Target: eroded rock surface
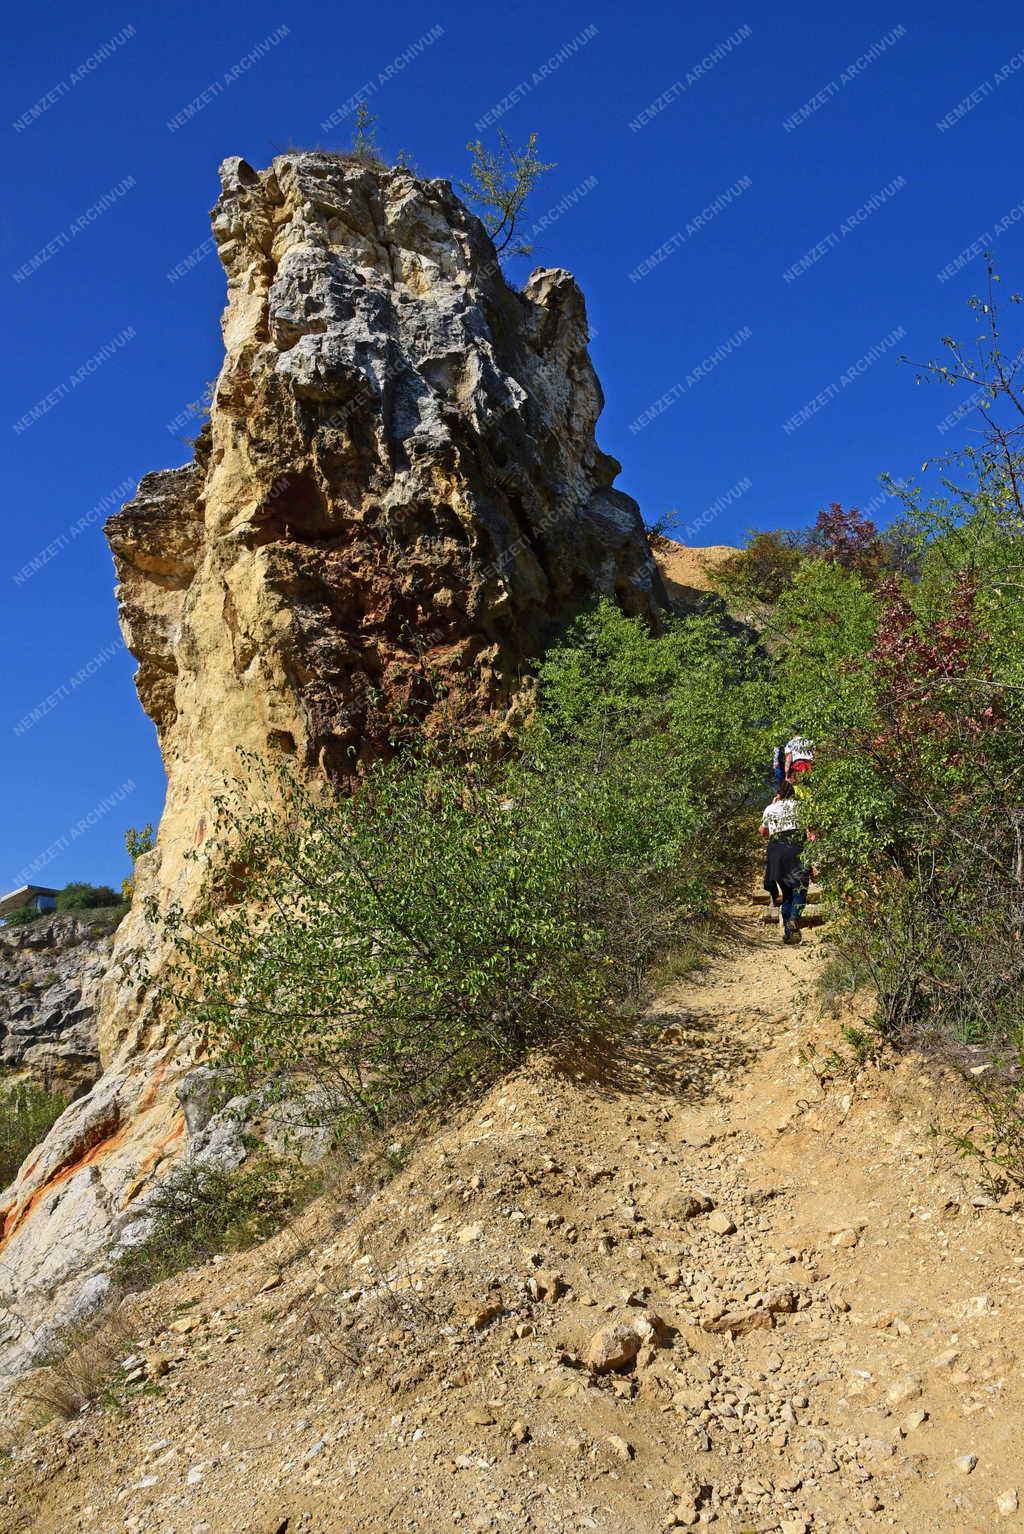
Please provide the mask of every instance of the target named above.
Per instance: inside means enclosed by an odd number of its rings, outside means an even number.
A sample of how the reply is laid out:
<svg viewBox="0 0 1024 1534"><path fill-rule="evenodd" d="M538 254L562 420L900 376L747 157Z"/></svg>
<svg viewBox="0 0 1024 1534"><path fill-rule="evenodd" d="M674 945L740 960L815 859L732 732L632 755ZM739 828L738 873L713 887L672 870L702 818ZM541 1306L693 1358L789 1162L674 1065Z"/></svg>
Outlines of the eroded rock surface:
<svg viewBox="0 0 1024 1534"><path fill-rule="evenodd" d="M0 929L0 1074L30 1079L57 1095L76 1096L90 1087L99 1073L98 1016L100 983L109 967L113 933L69 915L41 918L27 925Z"/></svg>
<svg viewBox="0 0 1024 1534"><path fill-rule="evenodd" d="M603 398L587 352L587 320L581 290L564 270L537 270L520 293L507 285L487 234L445 183L314 153L281 156L263 173L236 158L225 162L212 224L228 282L224 360L193 464L145 476L134 499L109 524L124 632L138 663L139 697L157 726L169 788L157 847L136 865L138 898L120 933L98 1018L103 1077L60 1121L1 1200L0 1282L18 1295L19 1323L8 1325L8 1343L24 1349L36 1322L98 1263L110 1233L189 1142L176 1086L194 1062L187 1043L174 1040L136 958L159 972L163 953L144 916L146 895L191 901L203 884L202 849L211 827L213 799L238 770L238 750L288 754L305 771L343 776L386 748L396 715L418 712L430 729L434 698L443 694L472 718L513 719L528 695L527 665L587 601L602 593L655 621L667 598L634 501L612 487L619 466L594 441Z"/></svg>

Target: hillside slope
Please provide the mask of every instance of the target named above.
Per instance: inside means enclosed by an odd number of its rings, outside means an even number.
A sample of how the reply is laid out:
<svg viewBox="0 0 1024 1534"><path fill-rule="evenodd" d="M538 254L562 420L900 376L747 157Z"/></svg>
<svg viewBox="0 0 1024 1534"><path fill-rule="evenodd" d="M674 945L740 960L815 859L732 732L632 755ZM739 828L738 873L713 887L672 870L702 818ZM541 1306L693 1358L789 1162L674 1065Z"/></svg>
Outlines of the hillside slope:
<svg viewBox="0 0 1024 1534"><path fill-rule="evenodd" d="M33 1434L10 1463L3 1531L109 1534L334 1534L461 1529L645 1534L674 1526L819 1534L883 1527L909 1534L979 1534L1013 1520L1024 1440L1020 1338L1024 1304L1021 1201L992 1204L927 1132L933 1113L955 1119L955 1088L913 1059L824 1081L805 1063L839 1043L837 1020L817 1018L810 995L822 954L815 932L789 950L744 901L730 946L702 972L670 987L636 1029L601 1058L539 1061L497 1087L459 1123L416 1147L406 1168L352 1216L328 1200L264 1247L167 1282L136 1303L131 1383L119 1390L122 1414L103 1408ZM585 1366L595 1332L630 1321L643 1342L629 1372L597 1375Z"/></svg>

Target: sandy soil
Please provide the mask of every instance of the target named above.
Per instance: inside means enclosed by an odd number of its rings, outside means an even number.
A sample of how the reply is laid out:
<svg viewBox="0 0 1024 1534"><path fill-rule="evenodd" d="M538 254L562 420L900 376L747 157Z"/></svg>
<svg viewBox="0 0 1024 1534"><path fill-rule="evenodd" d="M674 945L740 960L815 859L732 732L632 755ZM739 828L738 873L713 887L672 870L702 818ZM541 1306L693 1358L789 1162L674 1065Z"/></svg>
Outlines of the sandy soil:
<svg viewBox="0 0 1024 1534"><path fill-rule="evenodd" d="M494 1089L457 1123L415 1147L407 1167L352 1217L328 1199L264 1247L177 1277L138 1301L132 1324L139 1378L71 1423L55 1422L20 1440L0 1471L0 1530L52 1534L321 1534L472 1530L646 1533L676 1527L819 1534L885 1529L910 1534L983 1534L1021 1526L1015 1495L1024 1475L1024 1246L1020 1200L986 1201L975 1174L928 1133L931 1120L956 1121L957 1087L914 1057L848 1071L819 1064L841 1041L837 1019L818 1015L812 992L823 949L815 930L790 949L745 901L731 943L706 969L670 987L630 1036L584 1060L538 1061ZM594 1333L620 1320L645 1339L626 1372L597 1375L586 1365Z"/></svg>

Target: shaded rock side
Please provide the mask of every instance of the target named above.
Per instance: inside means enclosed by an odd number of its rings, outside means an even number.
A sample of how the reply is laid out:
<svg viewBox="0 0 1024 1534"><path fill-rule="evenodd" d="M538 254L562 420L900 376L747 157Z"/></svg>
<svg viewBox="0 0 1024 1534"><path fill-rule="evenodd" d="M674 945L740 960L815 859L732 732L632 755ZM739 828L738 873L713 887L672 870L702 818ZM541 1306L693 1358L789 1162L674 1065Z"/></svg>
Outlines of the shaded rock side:
<svg viewBox="0 0 1024 1534"><path fill-rule="evenodd" d="M526 666L585 604L602 594L657 623L667 598L634 501L612 487L619 466L594 441L603 397L587 352L588 323L580 288L563 270L536 270L520 293L508 286L484 229L447 184L320 153L282 155L263 173L236 158L225 161L213 229L228 281L223 364L191 465L146 475L135 498L108 523L124 634L139 663L138 692L157 729L169 784L157 849L136 864L136 904L120 931L98 1021L103 1077L59 1122L0 1201L0 1281L18 1293L19 1324L8 1328L7 1343L24 1350L36 1318L51 1313L99 1261L109 1234L189 1143L175 1086L194 1063L188 1043L175 1041L134 959L144 954L151 974L163 961L158 934L145 923L145 898L193 900L205 878L202 857L215 797L238 772L238 749L289 756L305 771L342 777L385 749L396 716L412 712L432 727L434 699L445 693L470 719L512 720L527 698Z"/></svg>
<svg viewBox="0 0 1024 1534"><path fill-rule="evenodd" d="M86 1091L99 1075L98 1018L101 983L109 966L113 939L112 922L105 927L68 915L40 919L27 925L0 929L0 1076L32 1080L56 1095L71 1098Z"/></svg>

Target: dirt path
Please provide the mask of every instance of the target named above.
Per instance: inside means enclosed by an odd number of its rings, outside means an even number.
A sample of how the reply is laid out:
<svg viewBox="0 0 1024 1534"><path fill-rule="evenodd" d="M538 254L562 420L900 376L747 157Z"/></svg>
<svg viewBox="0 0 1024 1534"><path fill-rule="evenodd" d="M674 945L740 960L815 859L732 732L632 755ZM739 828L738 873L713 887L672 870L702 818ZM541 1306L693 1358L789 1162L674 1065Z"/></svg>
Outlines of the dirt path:
<svg viewBox="0 0 1024 1534"><path fill-rule="evenodd" d="M821 1081L806 1062L841 1043L837 1022L817 1019L811 992L822 952L815 933L791 950L746 906L735 943L705 972L673 987L610 1060L535 1064L491 1092L465 1121L417 1147L407 1167L350 1222L339 1225L326 1205L261 1250L213 1264L155 1289L140 1305L136 1350L152 1380L123 1390L124 1413L103 1409L34 1434L9 1467L0 1529L53 1534L327 1534L470 1530L650 1533L675 1526L817 1534L874 1529L972 1534L1023 1526L1015 1493L1024 1491L1024 1250L1020 1206L974 1202L979 1190L927 1133L932 1117L952 1114L953 1091L911 1059ZM621 1319L647 1337L629 1371L596 1376L585 1365L594 1333Z"/></svg>

